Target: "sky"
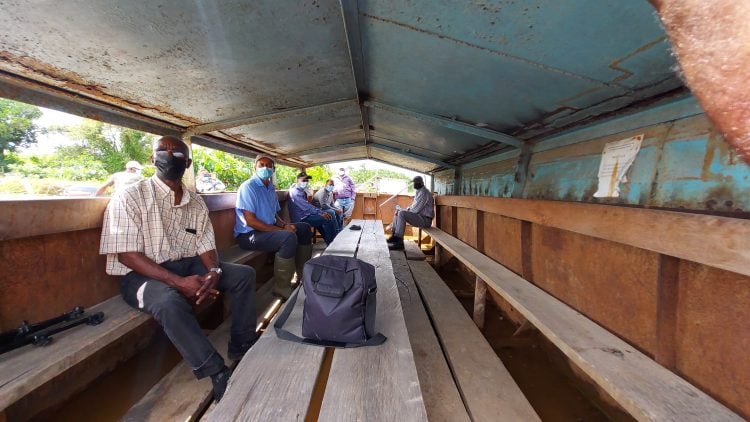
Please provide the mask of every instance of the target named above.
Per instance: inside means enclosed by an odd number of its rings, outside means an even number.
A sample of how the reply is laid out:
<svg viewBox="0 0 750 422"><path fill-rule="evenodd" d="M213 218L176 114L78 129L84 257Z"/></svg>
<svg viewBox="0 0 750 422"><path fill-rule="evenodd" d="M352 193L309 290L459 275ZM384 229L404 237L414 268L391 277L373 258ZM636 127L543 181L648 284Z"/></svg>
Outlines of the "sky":
<svg viewBox="0 0 750 422"><path fill-rule="evenodd" d="M71 142L64 134L56 133L43 134L38 136L38 142L30 147L25 149L23 153L28 154L41 155L53 153L56 147ZM81 123L84 119L80 117L50 109L40 107L43 113L42 117L36 120L37 125L43 128L48 128L54 126L60 126L77 125Z"/></svg>

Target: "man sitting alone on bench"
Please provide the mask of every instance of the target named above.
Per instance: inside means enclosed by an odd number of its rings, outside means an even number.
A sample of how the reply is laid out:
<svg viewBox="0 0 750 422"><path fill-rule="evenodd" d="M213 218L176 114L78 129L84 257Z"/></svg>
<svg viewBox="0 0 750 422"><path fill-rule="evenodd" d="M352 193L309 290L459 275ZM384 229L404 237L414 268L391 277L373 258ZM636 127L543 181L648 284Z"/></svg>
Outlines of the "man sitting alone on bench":
<svg viewBox="0 0 750 422"><path fill-rule="evenodd" d="M221 291L232 294L232 321L228 351L228 359L239 360L256 341L255 272L252 267L220 262L216 249L213 229L208 214L208 209L201 197L187 189L181 182L184 172L192 163L187 145L178 138L165 135L156 142L151 159L157 170L155 176L127 187L110 201L104 216L100 252L107 255L106 273L120 276L120 291L125 302L132 307L153 316L199 379L210 376L212 380L214 400L220 400L227 386L230 372L223 359L204 334L194 314L193 305L213 301Z"/></svg>
<svg viewBox="0 0 750 422"><path fill-rule="evenodd" d="M405 230L405 225L407 222L411 225L417 227L430 227L434 216L434 200L430 191L425 187L421 176L415 176L413 182L415 192L415 196L411 205L405 210L401 209L397 205L393 225L393 234L388 240L388 246L390 250L404 250L404 245L403 237Z"/></svg>

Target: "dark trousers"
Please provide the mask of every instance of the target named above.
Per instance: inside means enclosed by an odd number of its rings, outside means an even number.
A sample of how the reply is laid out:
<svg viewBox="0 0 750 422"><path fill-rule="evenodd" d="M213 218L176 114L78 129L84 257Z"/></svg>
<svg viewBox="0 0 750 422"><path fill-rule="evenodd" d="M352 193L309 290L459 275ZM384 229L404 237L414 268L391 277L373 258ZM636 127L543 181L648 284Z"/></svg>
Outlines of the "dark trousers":
<svg viewBox="0 0 750 422"><path fill-rule="evenodd" d="M132 271L121 278L120 286L123 299L132 307L152 315L199 379L219 372L224 365L224 360L211 344L199 325L190 302L175 289L160 281L153 280ZM220 266L223 272L216 290L232 295L232 323L230 331L230 344L238 346L251 341L256 337L255 271L252 267L221 262ZM165 262L160 266L180 276L199 275L205 274L207 270L198 256L177 261Z"/></svg>
<svg viewBox="0 0 750 422"><path fill-rule="evenodd" d="M255 230L251 232L239 234L236 239L238 244L242 249L249 250L258 250L266 252L273 252L278 253L281 258L288 259L294 257L298 245L307 245L312 243L312 237L310 225L303 223L294 223L296 229L295 233L283 230L268 232L262 232Z"/></svg>

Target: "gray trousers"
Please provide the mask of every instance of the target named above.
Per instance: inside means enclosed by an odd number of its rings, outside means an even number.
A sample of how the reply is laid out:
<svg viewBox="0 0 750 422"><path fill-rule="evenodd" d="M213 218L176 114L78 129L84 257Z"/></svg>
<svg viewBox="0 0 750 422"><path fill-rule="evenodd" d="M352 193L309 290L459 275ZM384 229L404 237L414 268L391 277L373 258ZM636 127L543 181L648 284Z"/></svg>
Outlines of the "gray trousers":
<svg viewBox="0 0 750 422"><path fill-rule="evenodd" d="M407 222L411 225L417 227L430 227L432 223L432 219L406 210L400 210L395 213L393 225L393 235L399 237L403 237L405 229L405 226Z"/></svg>
<svg viewBox="0 0 750 422"><path fill-rule="evenodd" d="M153 280L132 271L121 278L120 284L121 294L126 303L136 309L152 315L199 379L218 373L224 367L224 360L211 344L203 332L187 299L175 289L160 281ZM232 294L232 324L230 330L230 347L237 347L256 339L255 271L252 267L221 262L220 266L223 272L216 290ZM160 265L173 273L183 276L205 274L207 270L198 256L177 261L166 262Z"/></svg>

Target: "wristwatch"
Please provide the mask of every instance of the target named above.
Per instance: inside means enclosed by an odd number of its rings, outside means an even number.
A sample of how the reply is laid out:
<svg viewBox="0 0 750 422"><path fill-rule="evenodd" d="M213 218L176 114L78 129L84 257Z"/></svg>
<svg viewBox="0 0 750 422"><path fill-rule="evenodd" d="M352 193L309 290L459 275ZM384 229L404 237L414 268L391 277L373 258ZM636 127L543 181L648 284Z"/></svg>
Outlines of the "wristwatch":
<svg viewBox="0 0 750 422"><path fill-rule="evenodd" d="M217 273L217 275L221 276L222 272L223 272L221 268L219 267L215 267L210 269L209 268L209 272L213 272Z"/></svg>

